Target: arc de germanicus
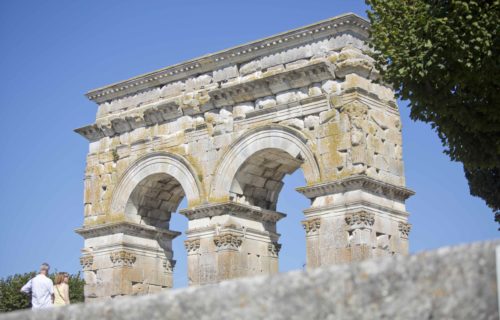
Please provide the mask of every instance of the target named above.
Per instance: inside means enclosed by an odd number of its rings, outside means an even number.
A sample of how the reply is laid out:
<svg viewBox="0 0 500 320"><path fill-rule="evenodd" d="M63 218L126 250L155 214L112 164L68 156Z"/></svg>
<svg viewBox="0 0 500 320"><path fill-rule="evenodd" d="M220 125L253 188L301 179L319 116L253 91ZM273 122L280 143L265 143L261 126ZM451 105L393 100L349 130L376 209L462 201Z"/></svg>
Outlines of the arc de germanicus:
<svg viewBox="0 0 500 320"><path fill-rule="evenodd" d="M169 219L185 196L189 207L179 212L189 219L185 245L187 257L189 284L194 285L213 283L238 277L274 273L278 272L279 234L275 224L286 215L275 210L284 175L301 169L307 183L296 191L310 199L310 207L304 210L306 267L310 268L408 252L408 236L410 229L404 201L414 193L405 188L402 154L401 120L392 90L373 81L379 77L367 52L368 22L353 14L346 14L159 70L91 91L86 96L99 105L95 123L75 130L90 142L84 181L84 225L76 231L85 239L81 260L86 283L85 296L90 301L123 295L149 293L172 287L174 266L172 240L181 233L169 229Z"/></svg>

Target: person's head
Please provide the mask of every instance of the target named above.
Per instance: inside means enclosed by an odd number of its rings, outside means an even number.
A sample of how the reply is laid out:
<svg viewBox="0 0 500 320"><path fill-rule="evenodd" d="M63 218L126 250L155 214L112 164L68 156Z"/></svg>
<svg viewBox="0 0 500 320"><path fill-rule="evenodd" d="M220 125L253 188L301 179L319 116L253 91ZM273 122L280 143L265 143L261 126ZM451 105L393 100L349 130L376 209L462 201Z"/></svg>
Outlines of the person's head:
<svg viewBox="0 0 500 320"><path fill-rule="evenodd" d="M55 284L58 285L62 283L68 283L69 279L69 277L68 273L64 272L58 272L55 278Z"/></svg>
<svg viewBox="0 0 500 320"><path fill-rule="evenodd" d="M50 267L48 263L42 263L41 267L40 268L40 274L48 275L49 273Z"/></svg>

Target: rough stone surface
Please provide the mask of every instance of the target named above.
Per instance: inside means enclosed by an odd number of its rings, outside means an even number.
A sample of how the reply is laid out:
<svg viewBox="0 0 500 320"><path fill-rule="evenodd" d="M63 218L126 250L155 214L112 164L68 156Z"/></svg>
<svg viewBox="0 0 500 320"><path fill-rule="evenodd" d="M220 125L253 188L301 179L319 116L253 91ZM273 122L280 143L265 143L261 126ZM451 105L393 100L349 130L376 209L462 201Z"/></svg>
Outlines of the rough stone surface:
<svg viewBox="0 0 500 320"><path fill-rule="evenodd" d="M320 268L305 272L292 272L278 275L257 277L223 282L219 284L171 291L143 297L124 297L110 302L70 306L47 311L35 312L27 311L0 315L0 320L20 319L46 320L139 319L300 319L395 319L414 320L436 319L475 320L498 319L497 290L495 259L495 247L499 245L500 241L492 241L436 250L412 256L376 259L359 263Z"/></svg>
<svg viewBox="0 0 500 320"><path fill-rule="evenodd" d="M189 207L181 212L189 218L187 234L188 274L190 284L207 284L244 276L269 274L278 272L279 234L275 224L286 215L275 211L285 175L302 169L307 185L298 191L311 200L311 207L305 210L306 268L311 268L384 256L407 254L410 227L404 201L413 193L405 188L402 154L401 124L392 89L375 83L373 62L367 53L368 22L355 15L348 14L196 59L89 92L87 96L99 105L95 123L76 130L90 142L84 181L84 225L76 231L85 238L82 260L86 283L85 292L86 302L130 294L145 294L172 287L172 273L175 263L171 241L180 233L169 230L169 220L185 196Z"/></svg>

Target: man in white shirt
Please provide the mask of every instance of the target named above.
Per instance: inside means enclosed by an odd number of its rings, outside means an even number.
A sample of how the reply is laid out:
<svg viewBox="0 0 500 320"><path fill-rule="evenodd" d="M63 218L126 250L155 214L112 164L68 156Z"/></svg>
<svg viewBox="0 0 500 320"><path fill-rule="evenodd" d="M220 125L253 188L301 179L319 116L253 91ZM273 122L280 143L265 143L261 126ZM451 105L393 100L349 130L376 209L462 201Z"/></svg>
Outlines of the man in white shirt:
<svg viewBox="0 0 500 320"><path fill-rule="evenodd" d="M21 292L32 295L32 309L37 309L51 307L53 303L54 295L53 282L48 276L50 267L47 263L43 263L40 268L40 273L36 276L30 280L22 287Z"/></svg>

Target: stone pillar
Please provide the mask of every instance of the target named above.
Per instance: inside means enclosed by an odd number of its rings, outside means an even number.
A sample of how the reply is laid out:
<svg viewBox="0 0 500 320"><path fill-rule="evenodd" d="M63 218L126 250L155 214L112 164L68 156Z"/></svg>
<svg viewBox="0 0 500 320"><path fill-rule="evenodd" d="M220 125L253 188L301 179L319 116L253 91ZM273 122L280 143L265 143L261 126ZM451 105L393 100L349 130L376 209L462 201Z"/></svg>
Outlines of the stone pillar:
<svg viewBox="0 0 500 320"><path fill-rule="evenodd" d="M187 232L186 248L188 252L188 276L190 285L196 285L214 283L233 278L274 273L278 272L278 254L281 246L277 242L280 236L276 232L276 222L285 216L284 214L234 202L228 202L219 204L212 204L181 211L189 220L189 228Z"/></svg>
<svg viewBox="0 0 500 320"><path fill-rule="evenodd" d="M84 291L86 302L91 301L107 299L123 295L134 295L158 292L166 288L171 288L173 284L172 274L175 263L173 257L171 241L181 233L124 221L122 222L91 226L86 226L75 231L84 237L85 244L80 261L84 271L85 286Z"/></svg>
<svg viewBox="0 0 500 320"><path fill-rule="evenodd" d="M408 214L405 209L404 201L414 193L405 188L378 181L366 176L358 175L332 182L314 185L296 189L312 200L311 208L305 210L306 219L303 223L306 231L307 251L307 268L364 260L368 258L408 253L408 235L410 228L407 222Z"/></svg>

